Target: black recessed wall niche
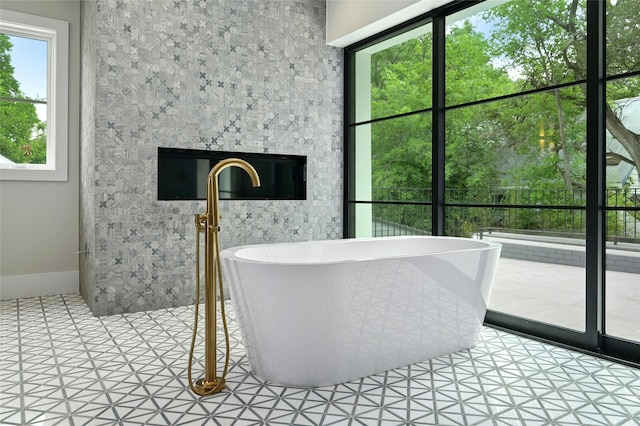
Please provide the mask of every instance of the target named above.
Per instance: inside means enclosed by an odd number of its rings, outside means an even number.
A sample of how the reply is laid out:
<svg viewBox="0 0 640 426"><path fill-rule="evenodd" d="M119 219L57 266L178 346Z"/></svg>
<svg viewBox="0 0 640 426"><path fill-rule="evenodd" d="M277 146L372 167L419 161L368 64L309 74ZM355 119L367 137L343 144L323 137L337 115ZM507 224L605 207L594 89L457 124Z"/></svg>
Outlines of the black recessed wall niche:
<svg viewBox="0 0 640 426"><path fill-rule="evenodd" d="M184 149L158 147L158 200L205 200L207 195L207 178L210 171L218 162L228 158L238 158L246 161L256 169L261 181L261 187L253 187L249 175L242 169L235 167L229 167L221 171L218 177L219 187L219 198L229 200L263 199L278 200L306 200L306 170L307 160L306 156L248 153Z"/></svg>

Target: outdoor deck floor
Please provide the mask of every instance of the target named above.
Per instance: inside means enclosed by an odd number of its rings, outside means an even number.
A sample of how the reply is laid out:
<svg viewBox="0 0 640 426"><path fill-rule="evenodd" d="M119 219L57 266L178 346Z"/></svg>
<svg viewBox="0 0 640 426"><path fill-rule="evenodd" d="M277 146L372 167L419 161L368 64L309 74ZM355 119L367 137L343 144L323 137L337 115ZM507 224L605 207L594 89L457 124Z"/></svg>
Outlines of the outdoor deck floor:
<svg viewBox="0 0 640 426"><path fill-rule="evenodd" d="M584 331L585 323L585 268L504 258L501 257L490 300L489 309L580 331ZM610 335L634 341L640 341L640 274L606 271L605 310L605 332Z"/></svg>

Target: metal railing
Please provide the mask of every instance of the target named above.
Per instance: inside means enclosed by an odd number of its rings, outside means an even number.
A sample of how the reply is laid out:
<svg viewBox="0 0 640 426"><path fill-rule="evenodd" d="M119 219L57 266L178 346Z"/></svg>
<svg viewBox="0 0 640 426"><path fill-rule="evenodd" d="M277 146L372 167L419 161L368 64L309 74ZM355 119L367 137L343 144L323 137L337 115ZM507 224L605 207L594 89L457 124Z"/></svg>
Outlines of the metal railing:
<svg viewBox="0 0 640 426"><path fill-rule="evenodd" d="M539 234L559 237L584 238L586 233L586 191L582 189L525 189L502 188L493 190L445 189L445 228L448 236L467 236L489 229L521 232L530 231ZM431 212L432 194L430 189L420 188L373 188L372 197L373 232L375 236L428 234L431 230ZM640 243L640 188L609 188L607 192L607 240Z"/></svg>

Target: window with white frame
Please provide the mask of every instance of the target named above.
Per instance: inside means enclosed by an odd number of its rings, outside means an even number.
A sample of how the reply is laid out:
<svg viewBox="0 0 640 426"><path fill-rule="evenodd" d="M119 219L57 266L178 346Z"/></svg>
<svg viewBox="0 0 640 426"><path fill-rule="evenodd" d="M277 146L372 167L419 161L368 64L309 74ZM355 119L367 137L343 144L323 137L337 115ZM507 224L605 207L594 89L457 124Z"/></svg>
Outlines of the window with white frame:
<svg viewBox="0 0 640 426"><path fill-rule="evenodd" d="M68 125L68 22L4 10L0 10L0 180L34 180L67 181Z"/></svg>

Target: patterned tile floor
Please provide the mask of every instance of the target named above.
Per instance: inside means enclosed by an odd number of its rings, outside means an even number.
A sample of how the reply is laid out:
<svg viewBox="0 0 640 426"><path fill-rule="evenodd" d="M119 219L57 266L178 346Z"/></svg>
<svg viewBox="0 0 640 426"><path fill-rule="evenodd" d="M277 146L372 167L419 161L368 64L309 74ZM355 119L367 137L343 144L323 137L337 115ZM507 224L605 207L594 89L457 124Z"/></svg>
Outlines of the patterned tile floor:
<svg viewBox="0 0 640 426"><path fill-rule="evenodd" d="M318 388L293 388L269 384L251 374L230 305L231 365L227 379L228 389L219 394L204 398L196 397L188 390L186 368L193 318L193 306L97 318L92 316L79 294L1 301L0 332L0 425L261 425L640 425L640 370L487 328L483 328L482 341L472 349L334 386ZM197 361L193 371L201 375L202 365Z"/></svg>

